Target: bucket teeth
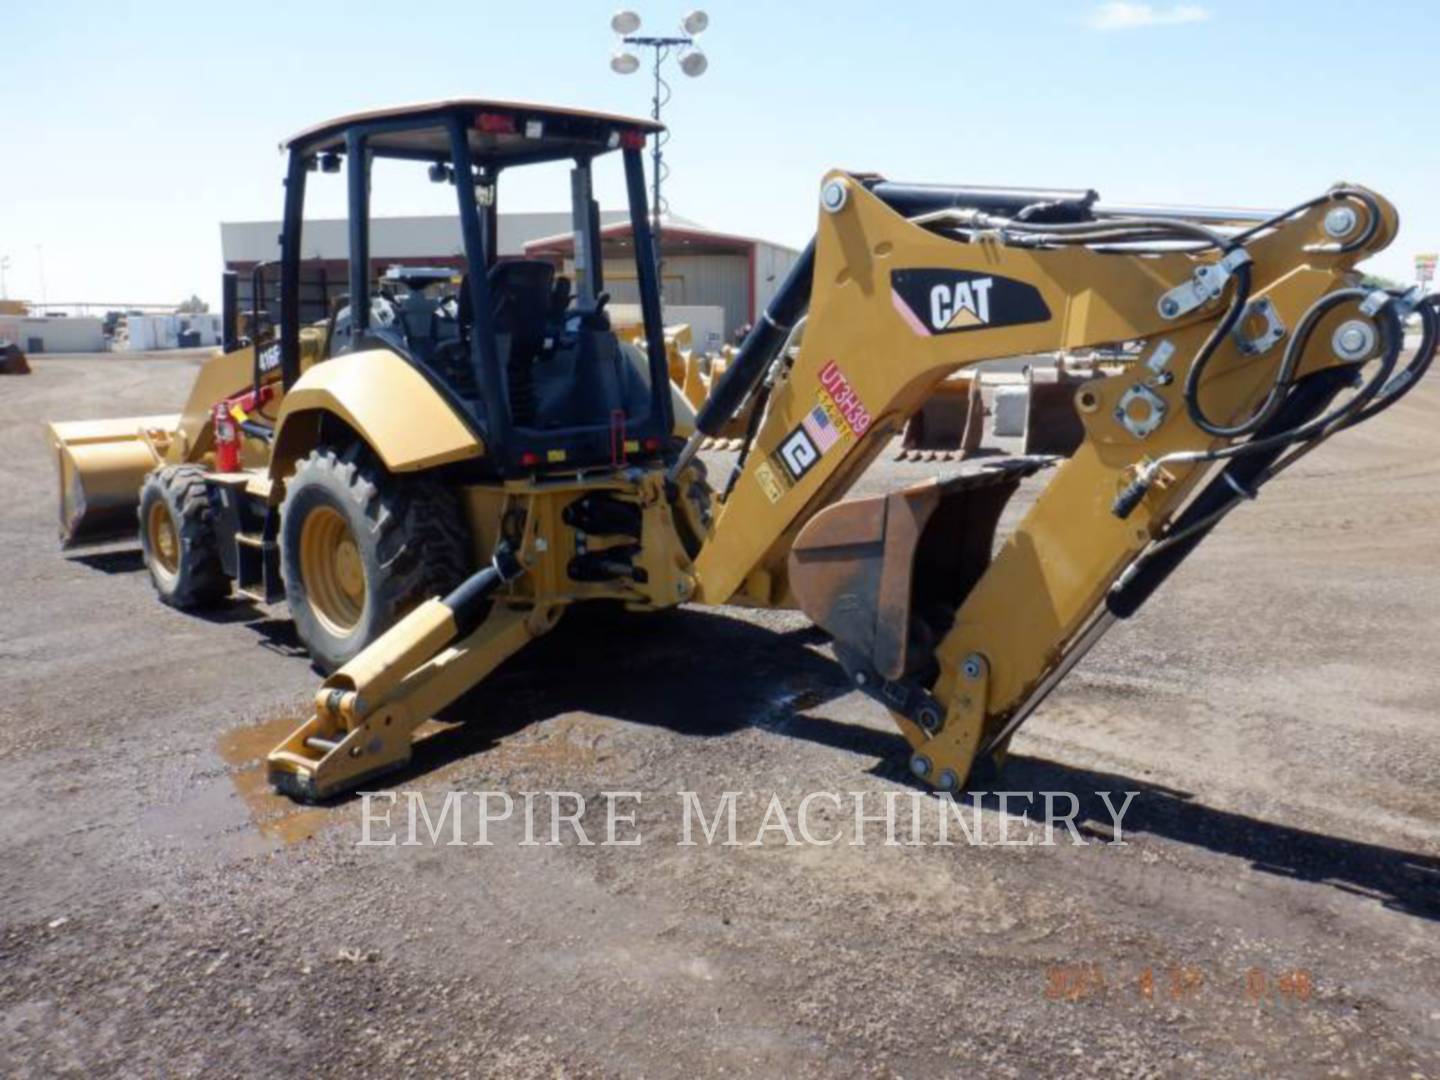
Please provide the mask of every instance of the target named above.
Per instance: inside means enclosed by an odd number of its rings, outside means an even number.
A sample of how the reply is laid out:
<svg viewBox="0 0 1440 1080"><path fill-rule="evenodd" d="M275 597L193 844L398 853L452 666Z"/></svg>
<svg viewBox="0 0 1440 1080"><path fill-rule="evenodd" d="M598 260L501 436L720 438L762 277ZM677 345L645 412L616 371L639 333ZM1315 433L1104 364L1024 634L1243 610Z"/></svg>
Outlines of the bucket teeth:
<svg viewBox="0 0 1440 1080"><path fill-rule="evenodd" d="M966 454L961 451L925 451L913 449L902 449L895 454L894 460L898 462L950 462L966 459Z"/></svg>

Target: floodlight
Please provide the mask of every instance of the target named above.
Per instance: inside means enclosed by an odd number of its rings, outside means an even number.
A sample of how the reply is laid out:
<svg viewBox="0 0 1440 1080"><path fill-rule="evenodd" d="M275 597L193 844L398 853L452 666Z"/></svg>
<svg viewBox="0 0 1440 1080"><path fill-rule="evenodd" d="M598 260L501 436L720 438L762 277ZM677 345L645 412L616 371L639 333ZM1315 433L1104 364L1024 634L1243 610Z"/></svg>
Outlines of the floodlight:
<svg viewBox="0 0 1440 1080"><path fill-rule="evenodd" d="M683 73L690 77L698 77L704 74L708 67L708 61L703 52L697 48L687 51L679 60L679 65Z"/></svg>
<svg viewBox="0 0 1440 1080"><path fill-rule="evenodd" d="M611 20L611 27L615 33L623 36L635 33L641 27L641 20L638 14L631 10L623 9L614 14Z"/></svg>
<svg viewBox="0 0 1440 1080"><path fill-rule="evenodd" d="M619 50L614 53L610 62L611 70L617 74L626 75L635 73L640 65L639 57L630 52Z"/></svg>
<svg viewBox="0 0 1440 1080"><path fill-rule="evenodd" d="M681 22L681 27L686 34L693 36L698 35L708 28L708 14L702 10L696 9L687 14Z"/></svg>

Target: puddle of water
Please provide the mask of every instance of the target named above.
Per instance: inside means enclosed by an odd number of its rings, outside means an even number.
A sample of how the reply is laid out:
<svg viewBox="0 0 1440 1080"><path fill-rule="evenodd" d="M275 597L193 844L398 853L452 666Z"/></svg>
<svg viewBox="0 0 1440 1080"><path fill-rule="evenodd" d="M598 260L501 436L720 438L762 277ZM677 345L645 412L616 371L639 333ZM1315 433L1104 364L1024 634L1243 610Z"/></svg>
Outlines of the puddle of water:
<svg viewBox="0 0 1440 1080"><path fill-rule="evenodd" d="M331 811L324 807L312 807L297 803L273 790L266 775L265 759L303 720L294 716L281 716L274 719L223 733L217 741L217 751L223 760L237 770L230 777L234 792L239 795L248 811L251 822L261 835L289 845L308 839L332 819Z"/></svg>
<svg viewBox="0 0 1440 1080"><path fill-rule="evenodd" d="M242 766L262 763L267 755L302 722L302 718L291 715L281 715L270 720L224 732L217 741L217 751L228 764Z"/></svg>
<svg viewBox="0 0 1440 1080"><path fill-rule="evenodd" d="M270 720L224 732L217 741L217 751L223 760L235 769L230 778L234 789L248 809L251 822L262 835L288 845L306 840L336 818L336 808L308 806L293 801L272 789L266 774L265 759L303 720L293 715L283 715ZM457 725L428 720L415 729L411 740L415 746Z"/></svg>

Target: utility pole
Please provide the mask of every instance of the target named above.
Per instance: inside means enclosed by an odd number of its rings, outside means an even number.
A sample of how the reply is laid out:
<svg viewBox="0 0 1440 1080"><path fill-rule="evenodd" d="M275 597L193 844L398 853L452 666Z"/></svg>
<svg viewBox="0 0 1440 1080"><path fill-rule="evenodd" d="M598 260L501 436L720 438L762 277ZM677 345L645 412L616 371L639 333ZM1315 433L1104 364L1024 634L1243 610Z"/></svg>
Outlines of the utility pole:
<svg viewBox="0 0 1440 1080"><path fill-rule="evenodd" d="M708 59L695 43L695 38L708 27L708 16L701 10L692 11L681 20L682 36L635 36L641 25L639 14L623 9L611 19L611 28L620 38L620 46L612 55L610 66L615 73L625 75L634 74L640 67L640 58L624 46L649 48L653 51L653 91L651 117L659 124L663 108L671 96L669 84L663 79L662 66L673 50L679 50L678 64L684 74L692 78L702 76L708 68ZM669 135L663 131L656 134L652 147L652 202L651 209L653 253L662 301L664 292L663 261L661 236L663 210L662 181L667 174L662 147Z"/></svg>

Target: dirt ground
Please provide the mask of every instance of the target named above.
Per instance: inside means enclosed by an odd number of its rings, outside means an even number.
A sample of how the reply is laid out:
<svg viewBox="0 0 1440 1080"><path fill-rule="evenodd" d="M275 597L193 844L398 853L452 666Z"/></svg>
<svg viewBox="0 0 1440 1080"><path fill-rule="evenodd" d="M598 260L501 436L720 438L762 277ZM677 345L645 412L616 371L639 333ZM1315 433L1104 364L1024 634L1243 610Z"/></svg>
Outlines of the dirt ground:
<svg viewBox="0 0 1440 1080"><path fill-rule="evenodd" d="M871 814L890 791L909 814L904 747L881 708L848 688L822 637L797 616L691 609L645 618L569 621L462 702L466 724L438 731L389 787L442 799L445 792L573 790L588 797L587 830L604 835L604 791L637 791L636 846L526 845L518 816L491 828L492 846L361 846L361 802L301 810L267 793L259 762L303 707L318 682L280 609L235 602L201 619L159 605L134 550L65 557L56 549L53 467L42 423L178 408L194 372L195 358L34 358L34 375L0 381L0 1072L4 1075L925 1075L1440 1076L1440 386L1425 387L1377 422L1331 443L1231 518L1137 618L1117 627L1018 735L1005 789L1076 794L1087 845L939 846L929 796L917 843L885 847L883 824L862 845L788 846L777 829L752 846L773 793L793 812L806 791L867 792ZM739 846L682 846L681 791L695 791L709 813L723 791L737 791ZM1011 804L1015 822L985 801L983 833L1043 838L1040 805ZM872 491L929 475L937 466L881 462L861 484ZM1116 846L1099 792L1136 792ZM811 826L821 836L849 818L822 802Z"/></svg>

